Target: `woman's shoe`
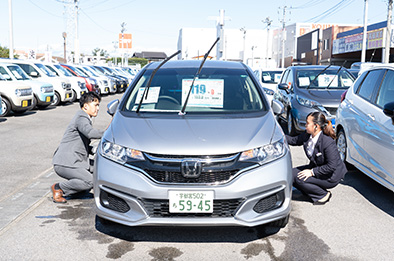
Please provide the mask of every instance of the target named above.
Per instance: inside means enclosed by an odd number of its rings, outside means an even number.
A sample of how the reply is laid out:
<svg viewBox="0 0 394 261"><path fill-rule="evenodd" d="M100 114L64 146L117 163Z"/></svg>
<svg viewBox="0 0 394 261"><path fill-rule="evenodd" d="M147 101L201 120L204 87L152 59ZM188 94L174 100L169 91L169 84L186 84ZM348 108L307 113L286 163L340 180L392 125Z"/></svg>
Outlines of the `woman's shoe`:
<svg viewBox="0 0 394 261"><path fill-rule="evenodd" d="M329 193L328 199L324 201L317 201L312 204L314 205L323 205L330 201L331 197L332 197L332 193L331 192L327 192Z"/></svg>

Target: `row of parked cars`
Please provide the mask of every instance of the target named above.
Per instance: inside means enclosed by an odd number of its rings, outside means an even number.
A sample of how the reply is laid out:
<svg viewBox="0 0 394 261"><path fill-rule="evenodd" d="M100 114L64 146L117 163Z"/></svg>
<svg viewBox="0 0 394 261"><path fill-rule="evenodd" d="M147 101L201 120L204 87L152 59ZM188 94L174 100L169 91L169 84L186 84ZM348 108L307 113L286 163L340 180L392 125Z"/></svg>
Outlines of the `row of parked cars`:
<svg viewBox="0 0 394 261"><path fill-rule="evenodd" d="M135 76L136 72L133 68L122 68L94 65L73 65L57 63L50 63L32 60L6 59L0 59L0 92L1 100L0 116L6 116L12 111L19 114L34 108L44 108L50 105L57 105L61 103L73 102L79 99L84 92L93 91L102 95L120 92L124 92Z"/></svg>
<svg viewBox="0 0 394 261"><path fill-rule="evenodd" d="M305 130L305 121L308 114L314 111L320 111L324 112L335 128L337 136L337 146L342 160L355 167L382 185L394 192L394 164L391 159L394 152L394 66L389 64L369 63L364 64L356 63L350 70L336 66L292 66L285 69L275 84L274 77L269 75L274 75L276 70L255 71L268 98L282 103L284 110L278 115L278 120L282 122L291 136ZM266 85L271 80L272 85Z"/></svg>

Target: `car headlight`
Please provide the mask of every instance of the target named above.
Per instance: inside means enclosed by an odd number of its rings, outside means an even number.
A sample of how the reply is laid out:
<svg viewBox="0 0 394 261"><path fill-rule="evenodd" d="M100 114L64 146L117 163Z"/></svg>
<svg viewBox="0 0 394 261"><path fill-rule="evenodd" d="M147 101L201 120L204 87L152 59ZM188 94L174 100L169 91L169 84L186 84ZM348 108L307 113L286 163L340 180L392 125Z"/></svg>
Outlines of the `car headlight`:
<svg viewBox="0 0 394 261"><path fill-rule="evenodd" d="M63 89L66 89L67 88L67 84L64 82L61 83Z"/></svg>
<svg viewBox="0 0 394 261"><path fill-rule="evenodd" d="M101 145L101 154L102 156L119 163L123 164L131 160L145 160L145 159L141 151L125 147L105 140L104 139Z"/></svg>
<svg viewBox="0 0 394 261"><path fill-rule="evenodd" d="M16 89L15 91L15 95L18 97L24 96L28 96L32 95L32 89L30 88L28 89Z"/></svg>
<svg viewBox="0 0 394 261"><path fill-rule="evenodd" d="M42 86L40 89L42 93L52 93L54 91L53 88L54 87L46 86Z"/></svg>
<svg viewBox="0 0 394 261"><path fill-rule="evenodd" d="M263 87L264 92L268 95L274 96L272 95L274 95L274 91L270 89L266 88Z"/></svg>
<svg viewBox="0 0 394 261"><path fill-rule="evenodd" d="M306 99L297 95L296 98L299 104L304 106L312 108L315 107L319 107L323 106L321 104L317 102L312 100Z"/></svg>
<svg viewBox="0 0 394 261"><path fill-rule="evenodd" d="M276 142L258 148L252 149L242 152L239 160L242 161L251 161L256 162L261 165L262 165L275 160L285 155L286 151L286 146L285 142L284 137L282 139Z"/></svg>

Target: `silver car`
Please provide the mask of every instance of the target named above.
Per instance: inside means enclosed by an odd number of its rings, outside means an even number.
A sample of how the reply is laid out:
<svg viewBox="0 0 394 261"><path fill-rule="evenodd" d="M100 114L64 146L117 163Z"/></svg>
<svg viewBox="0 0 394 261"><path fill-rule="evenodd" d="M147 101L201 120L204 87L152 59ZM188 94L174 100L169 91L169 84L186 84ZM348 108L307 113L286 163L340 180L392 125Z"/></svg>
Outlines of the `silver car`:
<svg viewBox="0 0 394 261"><path fill-rule="evenodd" d="M358 77L356 81L348 90L344 99L341 103L338 109L336 119L337 145L342 159L351 164L364 173L379 183L391 190L394 191L394 163L393 159L394 151L394 121L393 117L394 103L394 66L379 66L368 69Z"/></svg>
<svg viewBox="0 0 394 261"><path fill-rule="evenodd" d="M158 69L158 63L151 63L140 71L120 101L116 100L108 105L108 111L114 118L100 142L95 160L94 183L94 193L97 216L103 220L108 220L131 226L146 225L213 226L254 226L269 223L274 226L284 227L287 223L291 207L292 180L291 173L292 165L289 149L282 131L275 118L274 113L280 113L283 108L280 103L274 102L270 107L252 71L241 62L207 61L202 68L201 73L195 78L202 61L170 61Z"/></svg>

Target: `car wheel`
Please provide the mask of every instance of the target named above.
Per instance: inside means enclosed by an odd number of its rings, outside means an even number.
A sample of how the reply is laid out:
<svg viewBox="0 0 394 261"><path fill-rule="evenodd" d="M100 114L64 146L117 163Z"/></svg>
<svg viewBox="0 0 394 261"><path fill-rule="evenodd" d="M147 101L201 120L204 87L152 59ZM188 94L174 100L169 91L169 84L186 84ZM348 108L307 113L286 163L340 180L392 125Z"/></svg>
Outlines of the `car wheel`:
<svg viewBox="0 0 394 261"><path fill-rule="evenodd" d="M71 101L72 103L76 101L77 99L77 95L74 89L73 91L73 95Z"/></svg>
<svg viewBox="0 0 394 261"><path fill-rule="evenodd" d="M347 161L346 160L347 147L347 143L345 133L343 129L341 129L338 133L336 142L340 157L343 162Z"/></svg>
<svg viewBox="0 0 394 261"><path fill-rule="evenodd" d="M269 226L273 227L284 228L288 223L290 215L289 215L284 218L280 219L270 223Z"/></svg>
<svg viewBox="0 0 394 261"><path fill-rule="evenodd" d="M60 96L58 92L55 92L53 99L53 102L50 104L56 106L60 104L61 99Z"/></svg>
<svg viewBox="0 0 394 261"><path fill-rule="evenodd" d="M36 108L37 104L37 100L35 96L33 96L32 103L32 110Z"/></svg>
<svg viewBox="0 0 394 261"><path fill-rule="evenodd" d="M11 109L11 106L8 100L6 100L3 96L2 99L2 103L1 101L2 110L2 114L0 116L7 116L9 113Z"/></svg>
<svg viewBox="0 0 394 261"><path fill-rule="evenodd" d="M296 129L295 131L294 121L293 119L291 109L288 113L287 118L287 128L288 134L292 136L296 135Z"/></svg>

